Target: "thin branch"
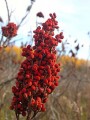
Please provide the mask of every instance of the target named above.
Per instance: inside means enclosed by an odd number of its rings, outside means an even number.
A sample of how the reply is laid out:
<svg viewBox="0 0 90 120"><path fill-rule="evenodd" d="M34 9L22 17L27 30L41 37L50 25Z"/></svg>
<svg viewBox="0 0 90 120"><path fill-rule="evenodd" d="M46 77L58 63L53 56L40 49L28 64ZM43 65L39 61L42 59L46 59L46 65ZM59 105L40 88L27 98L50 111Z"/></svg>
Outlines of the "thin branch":
<svg viewBox="0 0 90 120"><path fill-rule="evenodd" d="M5 46L9 45L9 43L11 39L12 38L8 38L8 36L4 42L3 41L3 46Z"/></svg>
<svg viewBox="0 0 90 120"><path fill-rule="evenodd" d="M16 111L15 110L16 119L19 120L19 113L18 115Z"/></svg>
<svg viewBox="0 0 90 120"><path fill-rule="evenodd" d="M37 112L34 112L34 114L31 118L31 120L37 115Z"/></svg>
<svg viewBox="0 0 90 120"><path fill-rule="evenodd" d="M30 116L31 112L29 109L28 114L26 120L30 120Z"/></svg>
<svg viewBox="0 0 90 120"><path fill-rule="evenodd" d="M18 41L20 41L24 38L20 38L15 40L11 42L8 43L10 44L14 43Z"/></svg>
<svg viewBox="0 0 90 120"><path fill-rule="evenodd" d="M33 5L33 2L31 2L31 5L29 7L28 13L22 18L20 24L19 22L18 29L20 27L22 23L26 18L30 12L31 9Z"/></svg>
<svg viewBox="0 0 90 120"><path fill-rule="evenodd" d="M3 39L3 34L1 37L0 44L1 47Z"/></svg>
<svg viewBox="0 0 90 120"><path fill-rule="evenodd" d="M10 16L11 19L12 12L13 14L15 10L12 10L10 13L9 17Z"/></svg>
<svg viewBox="0 0 90 120"><path fill-rule="evenodd" d="M8 19L8 23L10 20L9 9L8 5L7 0L5 0L7 11Z"/></svg>

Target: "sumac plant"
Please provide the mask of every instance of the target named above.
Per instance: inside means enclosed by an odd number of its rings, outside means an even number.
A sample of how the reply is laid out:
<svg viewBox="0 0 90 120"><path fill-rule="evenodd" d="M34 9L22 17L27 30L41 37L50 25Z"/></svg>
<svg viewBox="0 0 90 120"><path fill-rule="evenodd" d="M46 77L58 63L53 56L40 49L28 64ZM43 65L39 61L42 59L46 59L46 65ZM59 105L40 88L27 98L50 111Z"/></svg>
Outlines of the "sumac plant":
<svg viewBox="0 0 90 120"><path fill-rule="evenodd" d="M60 71L60 64L57 64L56 61L57 57L56 52L56 46L61 42L64 37L62 31L61 33L56 35L54 34L54 30L60 28L58 27L58 23L56 20L56 14L54 13L52 14L50 14L50 18L44 23L43 22L41 28L39 25L37 28L34 32L34 36L33 37L35 41L35 45L31 47L30 45L27 45L27 47L23 48L22 56L26 57L26 59L22 62L18 73L16 79L16 83L12 88L13 96L11 104L10 109L15 111L16 116L17 120L21 119L20 118L20 114L26 118L26 120L30 120L33 119L38 112L43 112L46 110L45 105L45 104L47 101L49 94L51 94L58 84L58 79L59 81L60 77L58 74Z"/></svg>

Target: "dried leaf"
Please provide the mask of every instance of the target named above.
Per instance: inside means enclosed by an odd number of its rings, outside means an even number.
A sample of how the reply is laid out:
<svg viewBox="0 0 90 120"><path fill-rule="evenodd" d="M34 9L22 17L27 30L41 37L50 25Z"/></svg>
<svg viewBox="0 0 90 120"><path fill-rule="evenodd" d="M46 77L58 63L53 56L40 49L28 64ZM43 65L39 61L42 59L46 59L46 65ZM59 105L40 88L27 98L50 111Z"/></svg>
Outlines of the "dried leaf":
<svg viewBox="0 0 90 120"><path fill-rule="evenodd" d="M79 44L74 48L78 51L80 49Z"/></svg>

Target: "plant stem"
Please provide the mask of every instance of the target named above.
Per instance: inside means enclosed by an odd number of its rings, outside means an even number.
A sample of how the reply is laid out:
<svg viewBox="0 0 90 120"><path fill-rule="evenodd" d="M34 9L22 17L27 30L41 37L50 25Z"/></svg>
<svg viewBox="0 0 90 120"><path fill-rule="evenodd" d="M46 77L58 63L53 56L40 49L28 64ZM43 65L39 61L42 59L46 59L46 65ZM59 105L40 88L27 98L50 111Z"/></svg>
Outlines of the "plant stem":
<svg viewBox="0 0 90 120"><path fill-rule="evenodd" d="M16 116L16 120L19 120L19 114L16 113L18 112L15 112Z"/></svg>
<svg viewBox="0 0 90 120"><path fill-rule="evenodd" d="M8 5L7 0L5 0L7 11L8 19L8 23L10 20L9 9Z"/></svg>

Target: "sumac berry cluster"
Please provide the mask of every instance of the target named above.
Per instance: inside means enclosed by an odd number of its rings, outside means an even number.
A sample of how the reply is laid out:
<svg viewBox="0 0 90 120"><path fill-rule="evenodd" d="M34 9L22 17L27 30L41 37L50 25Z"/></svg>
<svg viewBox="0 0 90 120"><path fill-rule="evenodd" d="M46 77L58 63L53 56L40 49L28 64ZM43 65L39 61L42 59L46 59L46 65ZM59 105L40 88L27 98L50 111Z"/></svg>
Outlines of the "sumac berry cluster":
<svg viewBox="0 0 90 120"><path fill-rule="evenodd" d="M17 115L21 114L24 116L29 116L30 112L34 111L34 115L39 112L41 111L45 111L45 103L47 102L48 96L48 95L52 93L56 86L58 86L59 75L58 74L60 71L60 64L57 64L56 61L56 49L55 49L59 42L63 39L63 36L62 31L60 34L56 35L54 35L54 30L57 29L58 29L58 22L54 19L56 18L56 14L54 13L49 15L51 16L50 17L46 22L42 24L42 27L39 26L34 32L35 45L32 48L29 44L26 48L23 48L22 56L26 57L26 58L21 64L21 66L16 79L16 85L12 87L12 91L14 95L13 99L12 97L12 102L10 108L11 109L15 110L15 111Z"/></svg>
<svg viewBox="0 0 90 120"><path fill-rule="evenodd" d="M8 23L7 26L2 27L2 35L9 38L13 37L17 35L17 28L16 24L12 23Z"/></svg>

